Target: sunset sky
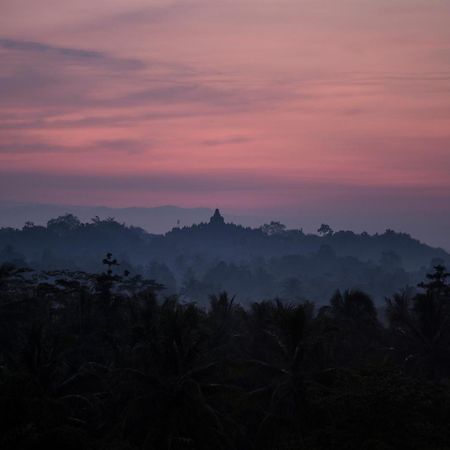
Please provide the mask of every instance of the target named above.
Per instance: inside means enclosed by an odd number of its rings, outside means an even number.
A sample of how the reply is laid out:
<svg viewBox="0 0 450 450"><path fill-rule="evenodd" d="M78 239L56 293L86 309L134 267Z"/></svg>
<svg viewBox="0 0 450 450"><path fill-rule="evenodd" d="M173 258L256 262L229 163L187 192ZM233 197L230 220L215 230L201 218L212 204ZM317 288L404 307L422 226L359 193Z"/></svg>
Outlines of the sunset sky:
<svg viewBox="0 0 450 450"><path fill-rule="evenodd" d="M115 206L153 206L167 204L216 207L235 213L284 219L293 225L328 222L333 226L378 232L390 227L409 232L433 244L450 247L450 0L91 0L0 0L0 200Z"/></svg>

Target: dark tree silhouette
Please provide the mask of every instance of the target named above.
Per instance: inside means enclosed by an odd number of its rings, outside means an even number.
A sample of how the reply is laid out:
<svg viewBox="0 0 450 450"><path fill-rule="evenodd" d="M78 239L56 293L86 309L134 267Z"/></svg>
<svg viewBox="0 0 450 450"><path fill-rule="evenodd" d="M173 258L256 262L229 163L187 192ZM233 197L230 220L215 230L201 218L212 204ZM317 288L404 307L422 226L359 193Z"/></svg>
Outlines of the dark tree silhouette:
<svg viewBox="0 0 450 450"><path fill-rule="evenodd" d="M51 449L114 450L160 449L236 450L285 449L374 449L441 450L450 448L450 308L449 273L440 264L416 287L390 296L386 303L387 322L381 321L372 297L360 289L346 289L360 280L362 267L352 258L340 258L326 248L309 256L290 254L267 259L254 257L251 269L236 262L215 261L212 267L205 263L205 257L187 252L177 262L186 271L185 296L168 295L160 281L142 275L163 274L170 280L168 267L144 267L136 273L121 256L105 251L92 271L62 268L35 270L9 263L0 264L0 448L24 450ZM51 238L63 243L89 231L106 246L109 237L125 231L131 243L146 241L141 232L110 221L69 228L56 224ZM304 300L314 279L318 289L333 287L332 276L305 277L310 264L328 270L338 263L343 287L330 296L322 295L320 305ZM257 301L240 302L240 298L207 285L232 285L242 277L255 281L262 297ZM205 224L188 231L201 240L208 236L224 236L231 247L236 237L228 226ZM251 236L265 246L287 241L291 245L289 231L270 236L253 229ZM387 275L378 265L366 263L374 286ZM286 280L286 298L274 298L269 289L280 280ZM353 234L338 232L329 239L355 239ZM30 227L27 236L43 232L39 227ZM301 298L294 298L301 286Z"/></svg>
<svg viewBox="0 0 450 450"><path fill-rule="evenodd" d="M320 235L325 236L330 236L333 234L333 230L332 229L329 225L325 224L321 224L317 231Z"/></svg>

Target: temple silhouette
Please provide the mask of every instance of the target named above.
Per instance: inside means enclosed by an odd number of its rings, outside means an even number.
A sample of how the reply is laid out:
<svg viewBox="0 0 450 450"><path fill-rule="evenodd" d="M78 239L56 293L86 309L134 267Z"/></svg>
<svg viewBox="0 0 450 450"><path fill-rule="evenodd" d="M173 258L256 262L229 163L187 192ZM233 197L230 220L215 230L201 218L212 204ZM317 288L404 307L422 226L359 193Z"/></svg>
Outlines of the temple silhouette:
<svg viewBox="0 0 450 450"><path fill-rule="evenodd" d="M219 210L219 209L216 208L214 213L212 217L210 219L209 224L215 226L220 226L225 225L225 221Z"/></svg>

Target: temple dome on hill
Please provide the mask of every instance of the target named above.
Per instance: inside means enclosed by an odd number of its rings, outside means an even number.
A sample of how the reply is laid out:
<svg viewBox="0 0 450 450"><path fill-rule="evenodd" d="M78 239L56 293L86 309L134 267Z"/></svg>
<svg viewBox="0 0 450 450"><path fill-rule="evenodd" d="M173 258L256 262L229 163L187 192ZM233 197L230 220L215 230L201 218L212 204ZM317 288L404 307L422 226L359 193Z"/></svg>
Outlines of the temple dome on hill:
<svg viewBox="0 0 450 450"><path fill-rule="evenodd" d="M216 209L213 215L210 219L209 224L212 225L224 225L225 223L225 221L219 210L220 209Z"/></svg>

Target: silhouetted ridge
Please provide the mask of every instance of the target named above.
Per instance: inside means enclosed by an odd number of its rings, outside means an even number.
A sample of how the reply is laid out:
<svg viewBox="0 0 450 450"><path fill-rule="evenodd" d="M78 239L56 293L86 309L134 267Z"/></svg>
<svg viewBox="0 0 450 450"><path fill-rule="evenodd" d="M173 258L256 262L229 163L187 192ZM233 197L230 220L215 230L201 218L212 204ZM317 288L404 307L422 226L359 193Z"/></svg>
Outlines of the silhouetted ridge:
<svg viewBox="0 0 450 450"><path fill-rule="evenodd" d="M112 252L120 258L124 269L140 273L166 285L170 294L182 294L184 299L206 302L210 293L226 290L236 294L240 303L247 304L260 298L280 297L300 301L306 299L317 302L339 289L358 289L370 293L378 304L393 291L418 284L432 265L443 264L450 266L450 256L445 251L427 246L406 234L387 230L382 234L355 233L351 231L333 230L323 223L316 234L307 234L301 229L287 229L283 223L273 221L255 229L226 222L218 208L211 217L200 224L174 228L164 235L150 234L141 228L125 225L111 217L104 219L95 216L89 223L84 223L71 213L48 221L46 227L27 222L22 229L0 228L0 263L7 262L42 270L65 269L95 271L99 269L98 262L105 253Z"/></svg>

